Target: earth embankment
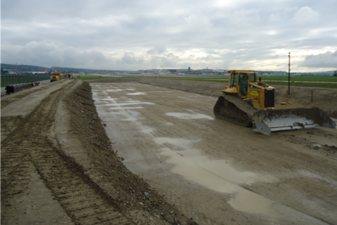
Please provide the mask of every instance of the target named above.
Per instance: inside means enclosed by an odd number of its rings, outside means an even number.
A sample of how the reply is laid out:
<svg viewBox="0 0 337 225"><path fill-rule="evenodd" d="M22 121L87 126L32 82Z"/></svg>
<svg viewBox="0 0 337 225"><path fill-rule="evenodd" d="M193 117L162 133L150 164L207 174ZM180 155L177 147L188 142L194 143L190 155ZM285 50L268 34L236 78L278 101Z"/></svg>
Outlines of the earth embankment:
<svg viewBox="0 0 337 225"><path fill-rule="evenodd" d="M164 198L143 180L126 169L121 160L111 148L111 144L105 133L103 125L98 117L91 95L90 87L87 82L73 81L61 81L56 84L44 86L43 97L33 99L37 93L42 90L32 89L23 93L18 93L2 100L8 103L1 109L8 110L22 107L23 114L10 116L10 113L1 116L2 132L6 134L1 143L1 189L2 193L1 204L1 224L22 224L27 223L50 224L72 223L81 224L193 224L194 222L181 215L175 207L166 202ZM25 98L35 100L26 105L22 105L21 101Z"/></svg>

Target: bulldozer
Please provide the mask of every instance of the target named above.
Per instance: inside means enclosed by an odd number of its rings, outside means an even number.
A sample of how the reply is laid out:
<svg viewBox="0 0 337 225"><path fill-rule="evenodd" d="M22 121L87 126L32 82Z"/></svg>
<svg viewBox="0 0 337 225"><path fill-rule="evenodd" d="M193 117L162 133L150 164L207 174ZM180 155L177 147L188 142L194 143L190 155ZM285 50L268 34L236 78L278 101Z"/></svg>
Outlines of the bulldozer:
<svg viewBox="0 0 337 225"><path fill-rule="evenodd" d="M52 71L50 78L50 82L57 81L61 79L61 75L58 71L54 71L53 73Z"/></svg>
<svg viewBox="0 0 337 225"><path fill-rule="evenodd" d="M306 108L300 104L291 104L289 101L290 96L287 94L286 102L284 102L279 105L275 105L276 97L276 93L275 88L261 81L261 77L257 81L257 76L254 70L229 70L229 85L223 88L222 94L218 99L213 110L216 117L222 119L244 126L249 127L253 126L253 131L264 134L269 135L274 131L293 130L311 128L319 126L332 128L336 128L336 123L322 111L316 107Z"/></svg>
<svg viewBox="0 0 337 225"><path fill-rule="evenodd" d="M65 78L69 79L73 79L73 75L71 74L65 74Z"/></svg>

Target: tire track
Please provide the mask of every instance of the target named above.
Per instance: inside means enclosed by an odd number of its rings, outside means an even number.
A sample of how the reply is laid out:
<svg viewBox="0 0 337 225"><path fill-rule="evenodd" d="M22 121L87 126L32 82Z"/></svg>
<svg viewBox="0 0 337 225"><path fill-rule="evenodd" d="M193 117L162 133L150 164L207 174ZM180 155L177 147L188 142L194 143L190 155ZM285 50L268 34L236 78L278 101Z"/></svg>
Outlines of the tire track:
<svg viewBox="0 0 337 225"><path fill-rule="evenodd" d="M1 186L2 194L2 223L6 225L7 217L15 216L15 205L21 202L11 202L12 197L23 192L31 180L31 171L36 169L46 185L51 191L54 197L59 203L75 224L133 224L125 216L121 214L118 205L114 203L113 199L99 188L89 177L84 174L82 168L71 159L64 155L61 150L53 146L47 135L54 119L57 105L64 91L70 89L74 82L67 85L61 89L53 92L39 104L40 105L19 124L2 143L2 151L1 155L2 171Z"/></svg>

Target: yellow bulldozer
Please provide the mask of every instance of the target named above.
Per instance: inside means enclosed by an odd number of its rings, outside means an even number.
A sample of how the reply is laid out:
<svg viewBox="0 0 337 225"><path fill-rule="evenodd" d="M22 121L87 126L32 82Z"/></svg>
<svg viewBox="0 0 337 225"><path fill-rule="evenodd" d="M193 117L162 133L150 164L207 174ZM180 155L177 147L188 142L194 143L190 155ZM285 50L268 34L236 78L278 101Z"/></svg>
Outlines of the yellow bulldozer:
<svg viewBox="0 0 337 225"><path fill-rule="evenodd" d="M319 109L314 107L306 108L301 104L289 104L289 95L287 95L287 100L279 105L275 105L276 97L275 88L266 84L261 82L261 77L258 82L256 72L252 70L229 70L229 85L222 89L222 94L218 99L214 107L214 115L218 118L233 122L243 126L254 126L254 131L268 135L272 132L277 131L302 129L320 126L332 128L336 128L336 123L323 112Z"/></svg>
<svg viewBox="0 0 337 225"><path fill-rule="evenodd" d="M54 71L53 73L52 71L50 78L50 82L57 81L61 79L61 75L58 71Z"/></svg>

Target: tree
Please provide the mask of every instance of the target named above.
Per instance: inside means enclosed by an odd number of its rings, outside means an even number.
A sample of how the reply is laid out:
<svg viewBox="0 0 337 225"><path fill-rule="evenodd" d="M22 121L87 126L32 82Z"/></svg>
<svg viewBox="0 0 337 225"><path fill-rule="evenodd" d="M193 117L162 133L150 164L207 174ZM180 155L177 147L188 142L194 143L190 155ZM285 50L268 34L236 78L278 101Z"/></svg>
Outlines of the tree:
<svg viewBox="0 0 337 225"><path fill-rule="evenodd" d="M334 75L333 76L337 77L337 71L334 71Z"/></svg>

